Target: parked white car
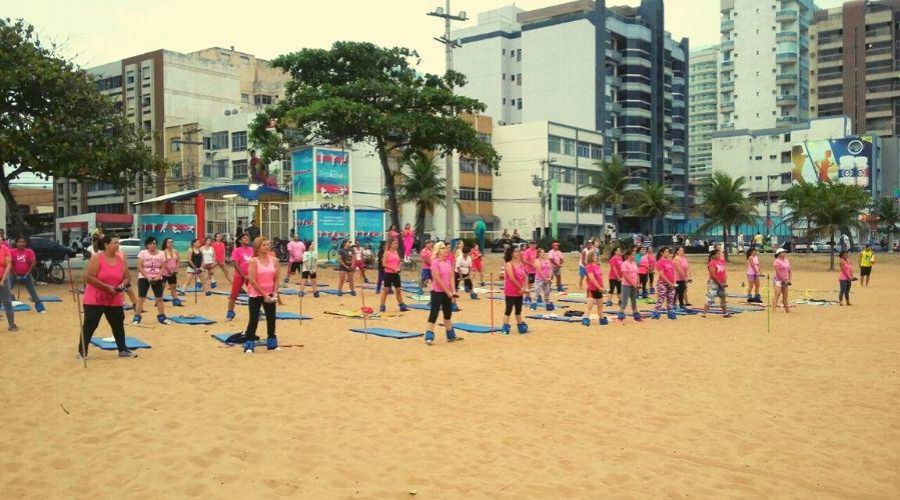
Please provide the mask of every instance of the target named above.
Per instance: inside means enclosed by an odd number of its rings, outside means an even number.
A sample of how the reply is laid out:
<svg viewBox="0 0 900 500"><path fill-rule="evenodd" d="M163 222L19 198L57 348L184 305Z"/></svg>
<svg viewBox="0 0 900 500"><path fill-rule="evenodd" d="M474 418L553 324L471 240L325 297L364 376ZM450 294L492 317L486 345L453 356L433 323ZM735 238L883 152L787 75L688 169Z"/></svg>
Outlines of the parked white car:
<svg viewBox="0 0 900 500"><path fill-rule="evenodd" d="M141 240L128 238L130 239L123 239L119 241L120 251L125 255L129 265L134 265L136 262L137 255L142 248Z"/></svg>

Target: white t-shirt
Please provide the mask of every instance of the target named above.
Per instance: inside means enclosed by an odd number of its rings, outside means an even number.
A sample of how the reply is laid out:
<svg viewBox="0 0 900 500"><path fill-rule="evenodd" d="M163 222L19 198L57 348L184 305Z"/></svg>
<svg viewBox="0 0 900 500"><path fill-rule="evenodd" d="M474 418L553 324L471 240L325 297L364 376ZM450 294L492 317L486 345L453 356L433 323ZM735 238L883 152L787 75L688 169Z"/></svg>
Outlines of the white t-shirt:
<svg viewBox="0 0 900 500"><path fill-rule="evenodd" d="M307 272L316 272L317 262L317 257L314 251L307 250L303 254L302 271Z"/></svg>
<svg viewBox="0 0 900 500"><path fill-rule="evenodd" d="M201 251L203 259L203 265L211 265L215 263L215 253L213 247L207 247L203 246L205 247L201 247Z"/></svg>
<svg viewBox="0 0 900 500"><path fill-rule="evenodd" d="M456 259L455 267L455 271L463 276L467 276L470 271L472 263L471 257L468 255L459 255Z"/></svg>

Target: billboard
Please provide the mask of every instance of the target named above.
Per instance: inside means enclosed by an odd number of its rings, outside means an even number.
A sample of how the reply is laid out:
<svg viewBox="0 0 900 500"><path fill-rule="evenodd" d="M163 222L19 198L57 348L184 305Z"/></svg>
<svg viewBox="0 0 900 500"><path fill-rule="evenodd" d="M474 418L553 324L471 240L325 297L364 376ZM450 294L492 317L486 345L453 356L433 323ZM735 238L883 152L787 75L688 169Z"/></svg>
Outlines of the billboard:
<svg viewBox="0 0 900 500"><path fill-rule="evenodd" d="M318 203L325 203L329 202L345 204L342 198L350 194L349 181L349 153L344 151L325 149L317 149L315 154L316 174L316 182L315 191L319 196Z"/></svg>
<svg viewBox="0 0 900 500"><path fill-rule="evenodd" d="M196 215L153 214L155 215L140 215L138 228L141 240L153 235L158 241L158 247L162 250L162 242L167 238L172 238L174 242L174 247L178 252L183 253L189 249L190 241L196 238Z"/></svg>
<svg viewBox="0 0 900 500"><path fill-rule="evenodd" d="M320 259L327 259L330 251L334 254L341 242L350 237L350 212L343 210L317 210L317 239L316 243L318 255Z"/></svg>
<svg viewBox="0 0 900 500"><path fill-rule="evenodd" d="M820 183L855 185L866 189L870 187L871 174L874 163L874 139L871 135L827 140L805 142L792 148L791 159L794 166L791 173L793 181L801 184L812 183Z"/></svg>
<svg viewBox="0 0 900 500"><path fill-rule="evenodd" d="M354 239L363 247L370 242L374 247L378 243L383 240L384 232L384 212L380 210L362 210L358 209L354 211Z"/></svg>
<svg viewBox="0 0 900 500"><path fill-rule="evenodd" d="M295 151L292 156L292 185L291 198L293 202L305 202L314 201L315 197L313 170L313 149L308 149Z"/></svg>
<svg viewBox="0 0 900 500"><path fill-rule="evenodd" d="M314 218L315 210L296 210L294 225L296 233L301 241L305 243L313 241L315 237Z"/></svg>

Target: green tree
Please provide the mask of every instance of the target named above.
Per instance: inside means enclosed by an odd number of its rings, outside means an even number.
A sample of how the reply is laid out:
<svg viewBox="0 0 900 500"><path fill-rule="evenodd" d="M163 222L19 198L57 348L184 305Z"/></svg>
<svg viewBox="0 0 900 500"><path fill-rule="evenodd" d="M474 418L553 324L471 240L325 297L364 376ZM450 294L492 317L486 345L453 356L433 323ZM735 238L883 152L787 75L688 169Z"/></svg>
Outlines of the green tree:
<svg viewBox="0 0 900 500"><path fill-rule="evenodd" d="M887 233L888 241L888 248L892 248L892 235L897 229L899 223L900 225L900 211L895 200L890 197L884 197L879 199L875 207L875 212L877 216L879 225L883 227Z"/></svg>
<svg viewBox="0 0 900 500"><path fill-rule="evenodd" d="M808 209L809 232L811 236L823 236L829 238L830 252L830 270L834 270L835 252L835 239L842 229L854 227L862 227L857 217L869 203L869 195L861 187L838 184L829 184L821 183L816 185L812 192L812 199L805 202Z"/></svg>
<svg viewBox="0 0 900 500"><path fill-rule="evenodd" d="M251 127L251 139L254 144L272 144L270 134L279 134L288 144L335 144L347 141L369 143L374 147L382 167L391 221L399 227L399 206L391 158L396 158L406 151L436 151L440 154L459 153L478 160L497 170L500 157L489 144L480 139L474 128L461 118L460 114L478 114L486 107L476 100L455 94L452 88L465 86L464 75L451 71L442 76L419 73L411 62L418 54L406 48L385 48L362 42L335 42L330 50L307 49L277 57L272 64L291 75L283 98L260 115ZM263 161L278 159L276 148L263 148Z"/></svg>
<svg viewBox="0 0 900 500"><path fill-rule="evenodd" d="M758 214L756 204L745 196L745 179L741 177L734 179L724 172L714 172L700 187L700 193L703 199L702 207L707 221L699 227L697 233L703 233L715 227L722 227L725 258L729 260L729 237L731 229L742 224L752 224Z"/></svg>
<svg viewBox="0 0 900 500"><path fill-rule="evenodd" d="M42 179L61 177L108 182L118 187L129 185L136 176L151 173L164 174L167 165L154 157L141 136L116 107L112 100L100 94L92 78L72 63L61 57L54 45L46 45L40 40L33 27L22 20L0 19L0 143L0 164L5 166L0 177L0 192L9 208L13 234L26 234L28 229L20 214L10 188L11 182L25 174L32 174Z"/></svg>
<svg viewBox="0 0 900 500"><path fill-rule="evenodd" d="M629 205L628 213L631 215L650 219L651 223L652 233L658 225L657 222L665 217L666 214L670 212L674 204L674 200L672 196L665 194L665 190L664 186L646 182L642 182L637 190L628 192L626 198Z"/></svg>
<svg viewBox="0 0 900 500"><path fill-rule="evenodd" d="M426 215L434 213L436 206L446 206L446 184L445 179L441 177L441 168L435 164L432 157L422 152L412 152L401 163L400 180L397 190L398 202L403 203L414 203L416 211L415 222L415 229L421 247L424 241Z"/></svg>
<svg viewBox="0 0 900 500"><path fill-rule="evenodd" d="M815 198L816 185L809 183L802 183L793 185L782 194L781 199L782 205L787 212L783 219L790 225L792 231L798 227L808 230Z"/></svg>
<svg viewBox="0 0 900 500"><path fill-rule="evenodd" d="M595 164L601 169L599 173L589 177L586 188L595 192L583 197L580 201L583 207L587 208L611 206L612 212L612 219L618 235L618 216L626 197L626 188L631 179L619 158L615 156L609 161L603 160Z"/></svg>

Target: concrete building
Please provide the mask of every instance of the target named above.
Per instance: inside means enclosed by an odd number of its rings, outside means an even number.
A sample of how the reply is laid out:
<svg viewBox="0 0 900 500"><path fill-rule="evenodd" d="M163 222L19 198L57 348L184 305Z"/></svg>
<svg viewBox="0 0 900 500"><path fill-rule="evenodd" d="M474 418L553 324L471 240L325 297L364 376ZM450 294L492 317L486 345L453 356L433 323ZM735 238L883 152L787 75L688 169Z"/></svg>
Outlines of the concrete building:
<svg viewBox="0 0 900 500"><path fill-rule="evenodd" d="M171 127L192 125L194 132L189 137L196 142L202 142L203 152L195 166L199 179L208 172L207 180L229 178L236 180L232 173L242 171L240 161L246 161L246 120L248 115L277 100L282 94L281 88L288 78L265 61L232 49L211 48L188 54L159 50L88 69L96 77L99 90L116 100L126 117L137 127L150 135L152 149L156 155L168 157L173 148ZM171 171L163 176L134 179L126 190L119 192L108 184L69 179L56 179L56 214L60 217L88 212L101 213L132 213L131 202L147 199L180 189L183 180L174 178Z"/></svg>
<svg viewBox="0 0 900 500"><path fill-rule="evenodd" d="M454 51L454 68L467 76L469 84L459 89L460 93L481 100L498 123L496 134L506 125L552 122L599 133L604 138L601 158L621 157L635 179L668 185L677 202L677 210L669 219L683 221L687 187L687 127L686 92L688 40L674 41L664 27L663 0L642 0L640 7L607 7L605 1L580 0L529 11L510 6L479 14L477 25L455 31L453 35L462 45ZM636 225L639 221L622 218L622 226ZM507 179L496 179L497 186Z"/></svg>
<svg viewBox="0 0 900 500"><path fill-rule="evenodd" d="M721 0L720 86L721 90L719 128L723 130L738 129L766 129L801 123L809 118L809 30L815 8L812 0Z"/></svg>
<svg viewBox="0 0 900 500"><path fill-rule="evenodd" d="M822 117L844 115L851 118L854 133L878 135L885 138L900 135L900 0L881 0L871 1L855 0L846 2L840 7L818 11L810 30L811 48L811 84L810 115Z"/></svg>
<svg viewBox="0 0 900 500"><path fill-rule="evenodd" d="M688 113L689 131L689 177L692 184L698 183L709 177L712 170L712 151L711 136L718 128L719 109L718 104L719 88L718 84L719 72L719 49L717 45L692 51L689 60L689 109Z"/></svg>

